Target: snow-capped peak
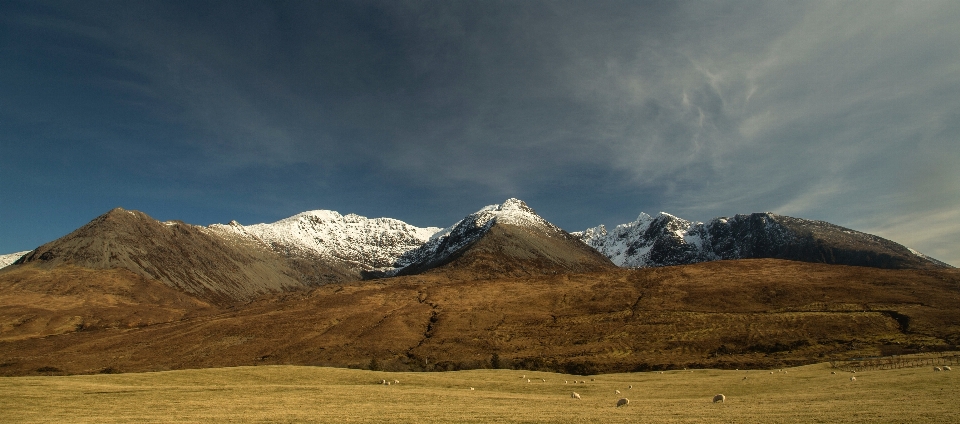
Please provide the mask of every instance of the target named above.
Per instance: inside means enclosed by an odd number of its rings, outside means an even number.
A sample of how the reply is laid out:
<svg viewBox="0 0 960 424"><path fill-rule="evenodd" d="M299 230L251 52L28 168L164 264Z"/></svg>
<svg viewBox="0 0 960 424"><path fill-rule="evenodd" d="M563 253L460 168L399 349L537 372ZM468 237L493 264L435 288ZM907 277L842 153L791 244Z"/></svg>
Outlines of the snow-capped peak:
<svg viewBox="0 0 960 424"><path fill-rule="evenodd" d="M497 205L490 205L467 217L468 218L475 216L477 226L485 225L491 221L503 224L537 228L544 230L555 230L557 228L542 218L531 208L524 201L514 198L509 198L504 203Z"/></svg>
<svg viewBox="0 0 960 424"><path fill-rule="evenodd" d="M402 271L404 267L420 264L440 263L454 253L478 240L496 223L517 226L545 233L549 237L563 231L541 217L523 201L511 197L501 204L489 205L467 216L453 225L435 233L428 242L400 257L395 264L397 268L387 271L385 275L394 275Z"/></svg>

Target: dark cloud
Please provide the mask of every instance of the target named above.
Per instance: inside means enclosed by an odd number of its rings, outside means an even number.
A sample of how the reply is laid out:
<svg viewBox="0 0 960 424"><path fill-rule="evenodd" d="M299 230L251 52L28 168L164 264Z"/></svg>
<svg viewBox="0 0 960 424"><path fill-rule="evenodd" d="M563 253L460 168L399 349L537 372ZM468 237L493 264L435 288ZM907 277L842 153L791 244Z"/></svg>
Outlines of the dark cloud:
<svg viewBox="0 0 960 424"><path fill-rule="evenodd" d="M22 223L34 210L82 203L76 214L122 205L200 223L229 220L268 221L308 209L326 208L441 226L484 205L521 196L546 216L569 230L630 221L641 211L666 211L693 219L766 210L834 222L886 236L949 262L960 263L955 246L960 198L957 143L960 81L957 74L960 7L951 2L695 2L548 2L9 2L1 7L0 143L20 149L1 158L1 177L27 181L7 191L15 202L3 202L0 241L7 251L28 248L15 240L39 242ZM77 218L56 228L62 235Z"/></svg>

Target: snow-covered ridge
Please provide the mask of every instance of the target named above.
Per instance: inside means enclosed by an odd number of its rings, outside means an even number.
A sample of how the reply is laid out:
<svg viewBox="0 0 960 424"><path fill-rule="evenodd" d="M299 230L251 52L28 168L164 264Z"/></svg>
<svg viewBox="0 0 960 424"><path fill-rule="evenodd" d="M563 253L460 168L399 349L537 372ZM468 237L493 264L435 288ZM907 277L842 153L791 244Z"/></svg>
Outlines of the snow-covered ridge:
<svg viewBox="0 0 960 424"><path fill-rule="evenodd" d="M19 258L31 251L23 251L19 252L7 254L0 254L0 268L6 267L19 259Z"/></svg>
<svg viewBox="0 0 960 424"><path fill-rule="evenodd" d="M246 238L266 245L282 253L300 253L345 261L360 269L389 267L403 254L424 244L441 228L434 227L419 228L399 220L388 218L368 218L354 214L341 215L337 212L328 210L315 210L301 213L273 223L264 223L245 226L235 221L225 224L213 224L208 229L221 235Z"/></svg>
<svg viewBox="0 0 960 424"><path fill-rule="evenodd" d="M612 260L617 266L633 268L679 265L725 259L768 258L781 258L805 261L881 267L924 266L924 260L939 266L950 266L939 261L885 239L825 222L782 216L767 212L715 218L706 223L688 221L662 212L655 217L642 213L635 221L619 225L609 232L603 225L572 234Z"/></svg>

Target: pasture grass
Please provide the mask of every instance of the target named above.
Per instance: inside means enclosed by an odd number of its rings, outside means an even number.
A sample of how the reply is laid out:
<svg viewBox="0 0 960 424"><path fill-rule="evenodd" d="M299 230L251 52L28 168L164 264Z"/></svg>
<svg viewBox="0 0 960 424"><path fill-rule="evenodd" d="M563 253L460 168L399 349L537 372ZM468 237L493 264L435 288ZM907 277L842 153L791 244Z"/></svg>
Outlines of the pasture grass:
<svg viewBox="0 0 960 424"><path fill-rule="evenodd" d="M759 422L772 423L959 422L960 371L934 372L931 367L835 374L826 363L779 370L704 370L611 374L584 377L553 373L509 370L478 370L430 373L397 373L347 369L297 366L269 366L224 368L124 374L0 378L0 422L341 422L607 422ZM727 395L726 403L715 404L710 401L717 392ZM621 396L632 400L628 406L616 409L615 403ZM389 386L376 384L382 379L401 381ZM573 390L581 394L582 400L570 399ZM574 384L573 380L586 380L585 384Z"/></svg>

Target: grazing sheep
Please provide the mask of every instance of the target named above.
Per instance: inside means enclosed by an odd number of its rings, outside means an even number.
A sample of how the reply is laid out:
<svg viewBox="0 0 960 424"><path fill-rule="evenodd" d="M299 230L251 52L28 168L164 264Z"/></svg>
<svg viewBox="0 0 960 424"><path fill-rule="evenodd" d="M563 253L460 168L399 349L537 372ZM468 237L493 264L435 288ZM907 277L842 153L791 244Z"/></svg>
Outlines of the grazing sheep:
<svg viewBox="0 0 960 424"><path fill-rule="evenodd" d="M713 397L713 403L719 403L717 402L724 403L725 401L725 395L721 394L718 394Z"/></svg>
<svg viewBox="0 0 960 424"><path fill-rule="evenodd" d="M744 381L748 379L748 377L744 376L742 379L742 381Z"/></svg>
<svg viewBox="0 0 960 424"><path fill-rule="evenodd" d="M616 406L617 408L628 405L630 401L626 398L622 398L617 401Z"/></svg>
<svg viewBox="0 0 960 424"><path fill-rule="evenodd" d="M773 374L772 370L770 373L771 374Z"/></svg>
<svg viewBox="0 0 960 424"><path fill-rule="evenodd" d="M622 393L618 390L615 390L615 394L620 394Z"/></svg>
<svg viewBox="0 0 960 424"><path fill-rule="evenodd" d="M529 379L527 379L527 383L530 383L532 381Z"/></svg>
<svg viewBox="0 0 960 424"><path fill-rule="evenodd" d="M571 394L571 398L580 400L581 399L581 395L575 392L572 392Z"/></svg>
<svg viewBox="0 0 960 424"><path fill-rule="evenodd" d="M855 381L857 380L855 376L851 376L850 379L850 381Z"/></svg>
<svg viewBox="0 0 960 424"><path fill-rule="evenodd" d="M632 389L632 385L630 385L629 384L628 389Z"/></svg>
<svg viewBox="0 0 960 424"><path fill-rule="evenodd" d="M542 382L545 382L546 380L542 378L542 380L541 378Z"/></svg>
<svg viewBox="0 0 960 424"><path fill-rule="evenodd" d="M567 384L569 382L566 380L564 380L564 384Z"/></svg>
<svg viewBox="0 0 960 424"><path fill-rule="evenodd" d="M386 380L382 379L379 382L379 384L385 385L386 384Z"/></svg>
<svg viewBox="0 0 960 424"><path fill-rule="evenodd" d="M932 369L936 372L942 371L943 370L939 367L935 367Z"/></svg>
<svg viewBox="0 0 960 424"><path fill-rule="evenodd" d="M523 375L522 374L521 379L525 379L526 377L527 376Z"/></svg>
<svg viewBox="0 0 960 424"><path fill-rule="evenodd" d="M951 371L952 369L952 368L948 366L944 366L941 368L945 371Z"/></svg>
<svg viewBox="0 0 960 424"><path fill-rule="evenodd" d="M473 391L475 390L474 387L470 387L470 390Z"/></svg>
<svg viewBox="0 0 960 424"><path fill-rule="evenodd" d="M836 372L835 371L831 371L831 375L836 375Z"/></svg>

